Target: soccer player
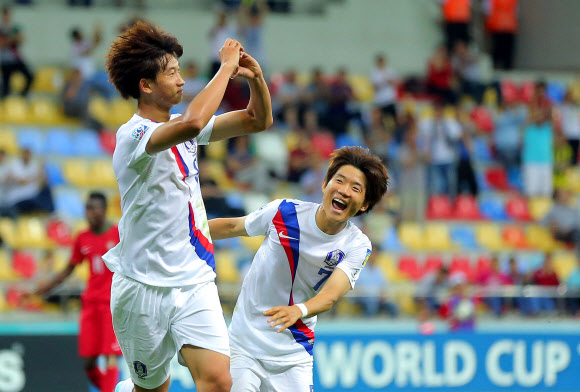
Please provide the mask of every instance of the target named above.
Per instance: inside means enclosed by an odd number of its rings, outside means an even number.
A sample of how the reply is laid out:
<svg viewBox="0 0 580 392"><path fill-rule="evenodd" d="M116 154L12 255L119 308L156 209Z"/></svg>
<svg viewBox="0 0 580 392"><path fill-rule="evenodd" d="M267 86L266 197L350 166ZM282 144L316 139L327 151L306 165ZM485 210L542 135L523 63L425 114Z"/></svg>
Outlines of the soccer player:
<svg viewBox="0 0 580 392"><path fill-rule="evenodd" d="M371 242L349 219L357 215L368 213L386 192L388 176L386 169L378 157L359 147L343 147L334 151L322 187L323 195L321 204L286 199L274 201L245 217L214 219L209 222L212 238L219 239L241 236L266 235L265 239L255 256L250 269L243 283L230 326L232 392L311 392L313 383L312 353L317 314L329 310L335 302L353 288L360 272L371 255Z"/></svg>
<svg viewBox="0 0 580 392"><path fill-rule="evenodd" d="M234 40L228 38L219 52L221 64L219 71L207 85L189 104L182 115L171 115L169 110L182 99L184 81L180 75L178 59L182 54L182 47L175 37L148 23L138 22L114 40L108 52L106 68L110 79L123 97L137 99L137 113L118 129L113 164L122 197L122 217L119 224L120 243L103 257L107 265L114 273L111 297L111 309L114 329L132 377L118 384L117 391L167 391L170 383L170 362L177 352L180 363L189 368L198 391L226 392L230 390L228 334L215 283L213 247L199 185L197 147L209 142L262 131L272 124L271 98L260 65ZM251 95L247 109L215 116L229 81L238 75L248 81Z"/></svg>
<svg viewBox="0 0 580 392"><path fill-rule="evenodd" d="M39 296L49 292L68 278L79 264L86 260L90 266L90 275L87 286L81 297L82 303L80 316L79 339L79 356L83 358L85 371L90 381L102 392L113 392L118 379L117 356L121 355L121 351L114 334L110 310L110 298L113 273L108 270L102 260L102 256L119 242L119 234L117 226L106 221L107 200L104 194L98 192L94 192L89 195L86 205L86 218L89 224L89 229L79 233L74 243L72 254L68 266L51 280L41 285L31 293L27 293L24 297ZM106 355L106 372L102 372L97 365L97 357Z"/></svg>

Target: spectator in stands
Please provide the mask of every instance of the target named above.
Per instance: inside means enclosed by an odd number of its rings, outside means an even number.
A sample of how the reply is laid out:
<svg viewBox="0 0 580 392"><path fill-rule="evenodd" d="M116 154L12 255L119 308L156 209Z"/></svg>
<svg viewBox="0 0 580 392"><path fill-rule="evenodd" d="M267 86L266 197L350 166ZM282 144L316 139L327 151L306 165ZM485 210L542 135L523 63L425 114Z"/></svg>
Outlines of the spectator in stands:
<svg viewBox="0 0 580 392"><path fill-rule="evenodd" d="M554 201L550 210L546 216L542 219L542 224L548 227L556 240L576 245L577 247L580 243L580 216L577 210L572 204L572 193L566 189L556 189L553 196Z"/></svg>
<svg viewBox="0 0 580 392"><path fill-rule="evenodd" d="M430 195L438 195L445 194L453 198L456 190L457 144L462 135L461 125L453 118L446 118L444 115L444 108L442 102L436 101L434 108L434 113L433 118L424 119L420 125L420 133L421 143L424 147L424 151L428 154L429 159L428 188Z"/></svg>
<svg viewBox="0 0 580 392"><path fill-rule="evenodd" d="M277 93L277 98L280 106L277 112L277 118L284 118L284 111L291 107L301 109L301 104L303 92L301 88L297 83L296 78L296 69L289 69L284 76L283 81L279 87Z"/></svg>
<svg viewBox="0 0 580 392"><path fill-rule="evenodd" d="M525 194L529 197L540 196L551 196L553 187L553 131L551 123L546 120L546 111L537 106L532 106L530 115L532 123L525 128L522 156L522 163Z"/></svg>
<svg viewBox="0 0 580 392"><path fill-rule="evenodd" d="M527 110L524 106L512 101L501 101L498 106L498 110L494 118L495 127L493 131L493 140L496 157L502 165L509 172L515 169L519 169L521 157L522 140L521 133L527 117Z"/></svg>
<svg viewBox="0 0 580 392"><path fill-rule="evenodd" d="M331 132L336 136L342 135L347 132L348 123L352 116L349 104L354 98L353 90L352 89L348 82L346 69L340 68L338 71L334 81L330 87L330 94L328 110L327 124Z"/></svg>
<svg viewBox="0 0 580 392"><path fill-rule="evenodd" d="M371 80L374 88L375 98L375 106L379 108L385 116L391 116L393 120L397 120L397 85L398 77L394 70L388 65L388 61L384 55L380 54L375 57L375 66L371 73Z"/></svg>
<svg viewBox="0 0 580 392"><path fill-rule="evenodd" d="M437 100L441 100L449 104L455 104L457 100L457 95L455 86L456 82L453 77L453 71L450 59L449 60L447 49L443 46L439 46L433 55L429 60L426 81L427 92L433 95Z"/></svg>
<svg viewBox="0 0 580 392"><path fill-rule="evenodd" d="M242 2L238 9L238 33L241 41L246 51L251 54L260 64L266 75L268 70L267 58L263 41L264 29L264 20L268 12L268 4L263 0L259 0L252 3Z"/></svg>
<svg viewBox="0 0 580 392"><path fill-rule="evenodd" d="M425 274L417 284L416 289L415 297L418 302L424 302L432 313L438 312L444 300L444 295L449 287L449 272L447 267L445 265L439 269Z"/></svg>
<svg viewBox="0 0 580 392"><path fill-rule="evenodd" d="M577 317L580 316L580 258L577 259L577 264L575 265L566 282L567 288L567 307L571 314Z"/></svg>
<svg viewBox="0 0 580 392"><path fill-rule="evenodd" d="M397 159L396 155L391 153L391 145L396 142L393 139L393 132L394 124L391 117L384 117L382 110L377 107L371 109L370 114L370 125L368 128L369 131L365 141L368 145L372 153L378 156L383 162L386 165Z"/></svg>
<svg viewBox="0 0 580 392"><path fill-rule="evenodd" d="M88 81L92 78L96 71L96 67L92 55L102 40L102 25L96 24L93 35L91 39L86 39L83 35L82 30L78 27L73 28L70 34L71 42L71 46L70 50L71 54L71 67L74 69L79 70L83 79Z"/></svg>
<svg viewBox="0 0 580 392"><path fill-rule="evenodd" d="M486 86L483 82L479 56L468 45L465 41L458 40L455 45L451 61L453 70L456 78L459 84L461 94L464 94L472 97L477 103L481 103L484 91Z"/></svg>
<svg viewBox="0 0 580 392"><path fill-rule="evenodd" d="M507 275L512 284L520 287L519 291L524 283L524 276L520 270L517 261L514 256L511 256L509 260L508 272ZM521 296L514 296L511 300L511 304L512 308L517 309L523 310L523 300Z"/></svg>
<svg viewBox="0 0 580 392"><path fill-rule="evenodd" d="M403 138L403 142L398 151L399 175L398 188L398 192L401 202L401 218L405 221L420 221L424 219L425 213L426 199L425 184L427 183L426 174L426 164L428 160L427 153L418 145L417 131L414 127L407 130Z"/></svg>
<svg viewBox="0 0 580 392"><path fill-rule="evenodd" d="M300 127L298 119L298 110L294 107L286 109L285 116L285 123L289 133L294 140L293 144L290 148L288 164L287 179L290 182L296 183L300 182L301 178L308 169L310 165L313 153L312 147L309 136L304 129Z"/></svg>
<svg viewBox="0 0 580 392"><path fill-rule="evenodd" d="M457 272L450 276L451 296L449 300L446 304L446 310L451 332L466 332L473 331L475 327L475 301L470 294L467 279L462 272Z"/></svg>
<svg viewBox="0 0 580 392"><path fill-rule="evenodd" d="M307 161L307 165L301 176L299 181L300 187L303 193L301 197L301 200L312 202L317 202L323 194L320 186L321 180L323 181L325 177L328 165L326 160L325 160L317 154L309 154L310 157Z"/></svg>
<svg viewBox="0 0 580 392"><path fill-rule="evenodd" d="M330 98L330 87L325 78L321 69L317 67L313 69L309 85L307 86L306 93L307 102L310 108L316 111L321 122L326 127L328 108L328 102Z"/></svg>
<svg viewBox="0 0 580 392"><path fill-rule="evenodd" d="M554 141L553 160L553 182L555 188L564 187L568 187L568 170L570 167L570 162L573 155L572 149L566 139L565 135L559 131L555 131L553 137Z"/></svg>
<svg viewBox="0 0 580 392"><path fill-rule="evenodd" d="M182 73L183 78L185 83L183 87L183 96L182 103L189 102L194 99L201 90L207 86L208 80L205 76L200 75L197 63L193 61L186 62L186 64ZM180 113L184 111L176 111L176 113Z"/></svg>
<svg viewBox="0 0 580 392"><path fill-rule="evenodd" d="M83 79L81 71L78 69L73 69L68 76L65 81L61 95L61 100L63 107L64 114L70 118L82 120L81 121L84 127L100 132L104 129L104 125L90 114L89 108L90 94L90 84Z"/></svg>
<svg viewBox="0 0 580 392"><path fill-rule="evenodd" d="M329 159L330 155L336 147L334 138L330 132L320 126L317 112L311 109L310 109L305 111L303 116L304 122L304 130L310 139L313 151L319 155L322 159Z"/></svg>
<svg viewBox="0 0 580 392"><path fill-rule="evenodd" d="M226 89L220 108L225 111L242 110L246 108L250 98L250 91L249 86L245 83L239 78L235 78L231 80Z"/></svg>
<svg viewBox="0 0 580 392"><path fill-rule="evenodd" d="M530 114L537 113L538 118L531 121L546 122L552 122L554 117L553 114L553 105L550 99L547 94L547 89L546 82L542 80L535 82L534 94L530 103Z"/></svg>
<svg viewBox="0 0 580 392"><path fill-rule="evenodd" d="M457 183L457 194L461 194L465 191L473 196L477 196L479 191L472 160L473 152L473 136L476 132L476 129L467 111L460 109L456 110L458 121L462 129L458 145Z"/></svg>
<svg viewBox="0 0 580 392"><path fill-rule="evenodd" d="M570 161L570 165L577 165L578 161L578 151L580 144L580 107L574 98L571 90L567 90L564 98L564 102L558 108L560 116L562 130L572 150L572 155Z"/></svg>
<svg viewBox="0 0 580 392"><path fill-rule="evenodd" d="M0 147L0 216L9 216L10 214L9 210L8 210L11 206L11 202L9 198L10 182L10 163L8 160L6 151Z"/></svg>
<svg viewBox="0 0 580 392"><path fill-rule="evenodd" d="M0 25L0 67L2 74L2 89L0 98L4 98L10 94L11 90L10 82L12 75L16 72L20 72L26 79L25 85L21 93L22 96L27 96L32 85L33 75L28 66L24 61L20 48L24 38L20 27L12 23L11 16L11 9L6 6L2 8L2 15Z"/></svg>
<svg viewBox="0 0 580 392"><path fill-rule="evenodd" d="M553 288L554 292L541 292L539 296L529 298L529 310L532 315L536 315L542 312L555 312L555 301L553 297L555 295L555 290L560 284L558 277L553 267L552 255L547 253L542 267L534 272L531 278L531 284L541 287L538 288Z"/></svg>
<svg viewBox="0 0 580 392"><path fill-rule="evenodd" d="M233 35L231 30L228 25L227 16L226 11L221 10L216 13L216 18L215 23L209 31L208 35L210 42L210 48L211 60L209 73L209 77L212 78L220 68L221 64L219 57L219 52L225 41L229 38L235 38Z"/></svg>
<svg viewBox="0 0 580 392"><path fill-rule="evenodd" d="M497 255L493 255L491 259L489 269L481 271L477 279L477 284L481 286L485 289L485 302L497 317L503 313L503 307L505 303L505 299L502 295L501 290L502 286L513 284L511 278L500 270L500 264Z"/></svg>
<svg viewBox="0 0 580 392"><path fill-rule="evenodd" d="M205 160L199 160L200 183L200 187L208 219L230 216L242 216L245 214L244 210L238 207L230 205L222 189L218 185L211 173L212 172L209 166L209 161Z"/></svg>
<svg viewBox="0 0 580 392"><path fill-rule="evenodd" d="M364 317L371 317L376 316L382 313L386 313L392 317L398 316L398 311L395 305L389 302L386 290L388 282L382 270L376 266L376 254L380 253L380 248L370 255L364 270L361 273L357 282L357 291L358 295L352 301L362 307Z"/></svg>
<svg viewBox="0 0 580 392"><path fill-rule="evenodd" d="M33 157L31 151L27 148L23 148L19 159L15 159L10 166L10 188L9 195L12 205L11 209L15 215L26 213L39 211L48 212L54 211L54 207L50 189L46 181L44 169L44 165L37 159Z"/></svg>
<svg viewBox="0 0 580 392"><path fill-rule="evenodd" d="M486 29L491 34L492 42L492 52L493 64L496 69L502 69L509 70L513 68L513 61L515 49L515 39L518 29L518 0L484 0L483 7L486 16Z"/></svg>
<svg viewBox="0 0 580 392"><path fill-rule="evenodd" d="M228 154L228 158L226 161L226 168L230 176L236 181L238 186L242 189L252 190L260 192L269 193L275 185L272 177L268 171L266 164L256 159L250 148L250 139L247 135L232 139L233 142Z"/></svg>
<svg viewBox="0 0 580 392"><path fill-rule="evenodd" d="M438 0L442 6L442 12L446 45L447 50L451 51L458 40L469 42L470 40L469 26L472 18L471 7L471 0Z"/></svg>

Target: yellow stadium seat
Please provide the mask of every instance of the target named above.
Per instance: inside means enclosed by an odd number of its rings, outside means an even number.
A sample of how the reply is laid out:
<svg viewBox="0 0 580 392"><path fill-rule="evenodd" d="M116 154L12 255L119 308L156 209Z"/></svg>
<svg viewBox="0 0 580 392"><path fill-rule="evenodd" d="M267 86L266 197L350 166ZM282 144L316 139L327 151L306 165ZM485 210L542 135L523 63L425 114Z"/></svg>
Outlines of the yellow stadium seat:
<svg viewBox="0 0 580 392"><path fill-rule="evenodd" d="M111 159L104 160L98 159L100 160L95 160L89 164L88 175L89 180L90 178L90 185L100 187L117 187L117 182L115 174L113 169Z"/></svg>
<svg viewBox="0 0 580 392"><path fill-rule="evenodd" d="M502 250L505 248L499 226L497 224L489 223L482 223L477 226L476 231L476 238L478 243L485 248L492 251L497 251Z"/></svg>
<svg viewBox="0 0 580 392"><path fill-rule="evenodd" d="M10 128L4 127L0 129L0 148L4 149L8 154L14 154L18 153L19 149L15 131Z"/></svg>
<svg viewBox="0 0 580 392"><path fill-rule="evenodd" d="M542 226L536 225L531 225L527 227L526 234L526 238L527 242L531 248L546 252L550 252L559 248L558 243L554 240L552 235L548 229Z"/></svg>
<svg viewBox="0 0 580 392"><path fill-rule="evenodd" d="M418 224L414 222L403 222L399 228L399 237L401 241L404 245L410 249L417 250L422 250L426 248L426 245L424 239L424 231L422 227Z"/></svg>
<svg viewBox="0 0 580 392"><path fill-rule="evenodd" d="M9 281L17 279L18 277L12 267L11 258L6 250L0 250L0 281Z"/></svg>
<svg viewBox="0 0 580 392"><path fill-rule="evenodd" d="M215 260L216 272L218 281L222 283L238 283L240 280L239 272L237 266L236 260L234 256L233 252L226 250L220 250L216 251L214 256Z"/></svg>
<svg viewBox="0 0 580 392"><path fill-rule="evenodd" d="M433 117L434 111L432 106L430 105L426 105L422 107L419 115L421 119L425 119Z"/></svg>
<svg viewBox="0 0 580 392"><path fill-rule="evenodd" d="M74 236L78 235L80 232L85 230L88 229L88 224L85 219L75 221L72 225L72 232Z"/></svg>
<svg viewBox="0 0 580 392"><path fill-rule="evenodd" d="M32 115L31 121L34 123L44 125L54 125L61 124L65 122L64 117L55 103L51 100L45 99L40 100L36 99L38 100L31 101L29 109Z"/></svg>
<svg viewBox="0 0 580 392"><path fill-rule="evenodd" d="M89 174L87 165L86 161L78 159L68 159L63 163L62 167L64 176L67 182L75 186L87 186L91 184L91 179L89 178Z"/></svg>
<svg viewBox="0 0 580 392"><path fill-rule="evenodd" d="M388 253L382 252L377 255L375 262L377 267L382 270L383 273L389 282L396 282L406 280L404 276L400 273L392 257Z"/></svg>
<svg viewBox="0 0 580 392"><path fill-rule="evenodd" d="M98 120L103 123L107 123L109 114L109 105L108 101L101 97L92 97L89 102L89 113Z"/></svg>
<svg viewBox="0 0 580 392"><path fill-rule="evenodd" d="M7 218L0 218L0 235L5 243L9 247L14 247L14 237L15 227L14 223L11 219Z"/></svg>
<svg viewBox="0 0 580 392"><path fill-rule="evenodd" d="M63 75L62 70L56 67L39 67L35 72L33 85L32 87L34 92L47 93L54 94L59 93L62 88L63 84Z"/></svg>
<svg viewBox="0 0 580 392"><path fill-rule="evenodd" d="M485 106L490 107L497 107L498 95L496 89L492 88L487 88L484 93L483 98L483 102Z"/></svg>
<svg viewBox="0 0 580 392"><path fill-rule="evenodd" d="M89 278L90 274L90 267L88 262L86 261L85 261L75 267L74 274L73 272L74 277L83 282L87 282Z"/></svg>
<svg viewBox="0 0 580 392"><path fill-rule="evenodd" d="M554 254L553 259L553 266L556 273L560 281L566 281L570 274L577 264L577 260L574 254L569 252L565 252L563 253L558 253Z"/></svg>
<svg viewBox="0 0 580 392"><path fill-rule="evenodd" d="M450 237L449 228L446 224L442 223L427 223L425 230L425 240L427 249L437 251L443 251L452 250L455 248L451 241Z"/></svg>
<svg viewBox="0 0 580 392"><path fill-rule="evenodd" d="M14 247L19 249L24 248L48 248L53 245L46 235L46 227L44 223L41 219L32 217L28 218L20 218L16 224L14 236Z"/></svg>
<svg viewBox="0 0 580 392"><path fill-rule="evenodd" d="M218 142L213 142L208 145L204 147L206 149L207 155L209 158L217 160L223 160L226 158L227 154L227 142L225 141L216 141Z"/></svg>
<svg viewBox="0 0 580 392"><path fill-rule="evenodd" d="M549 211L552 205L552 201L550 198L542 197L534 197L529 202L529 207L530 213L534 220L538 221L542 220Z"/></svg>
<svg viewBox="0 0 580 392"><path fill-rule="evenodd" d="M243 237L239 237L244 247L251 251L255 253L260 247L265 237L266 236L255 236L251 237L241 236Z"/></svg>
<svg viewBox="0 0 580 392"><path fill-rule="evenodd" d="M362 102L370 102L374 97L374 88L371 81L368 76L364 75L356 74L358 75L350 75L348 79L349 79L349 83L353 90L353 93L356 99Z"/></svg>
<svg viewBox="0 0 580 392"><path fill-rule="evenodd" d="M214 180L217 184L222 190L227 191L232 190L234 187L233 182L228 176L225 170L223 163L215 160L211 160L208 166L208 170L207 175Z"/></svg>
<svg viewBox="0 0 580 392"><path fill-rule="evenodd" d="M10 96L5 99L3 104L4 120L7 123L23 124L31 122L30 114L28 109L28 105L25 99L21 97Z"/></svg>
<svg viewBox="0 0 580 392"><path fill-rule="evenodd" d="M125 123L135 114L136 110L136 104L131 101L122 99L118 99L109 104L109 112L106 123L113 127L117 127Z"/></svg>
<svg viewBox="0 0 580 392"><path fill-rule="evenodd" d="M19 73L13 73L10 82L11 91L15 92L19 92L22 91L25 85L26 81L24 75L18 72Z"/></svg>
<svg viewBox="0 0 580 392"><path fill-rule="evenodd" d="M117 221L121 218L122 214L120 199L120 195L116 192L115 194L108 198L108 204L107 213L108 217L113 219L113 220Z"/></svg>

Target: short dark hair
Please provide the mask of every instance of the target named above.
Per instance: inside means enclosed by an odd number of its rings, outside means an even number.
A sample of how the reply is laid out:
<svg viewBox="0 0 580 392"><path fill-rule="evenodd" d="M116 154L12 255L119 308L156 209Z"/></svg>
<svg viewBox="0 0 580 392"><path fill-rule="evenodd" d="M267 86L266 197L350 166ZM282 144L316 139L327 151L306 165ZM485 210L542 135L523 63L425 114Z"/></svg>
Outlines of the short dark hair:
<svg viewBox="0 0 580 392"><path fill-rule="evenodd" d="M136 99L140 97L139 81L143 78L155 80L158 74L164 70L169 60L167 56L182 57L183 49L176 37L147 22L137 21L134 25L121 34L112 43L107 54L106 68L110 81L125 99L131 97Z"/></svg>
<svg viewBox="0 0 580 392"><path fill-rule="evenodd" d="M107 199L106 195L102 192L98 191L94 191L89 194L88 200L97 200L101 202L104 209L105 208L106 210L107 206Z"/></svg>
<svg viewBox="0 0 580 392"><path fill-rule="evenodd" d="M327 171L324 183L328 184L341 167L346 165L350 165L360 170L366 176L365 204L369 207L364 211L359 211L355 216L361 215L370 211L382 198L387 190L389 176L387 170L379 157L373 154L367 149L356 146L344 146L334 151L331 155L330 165Z"/></svg>

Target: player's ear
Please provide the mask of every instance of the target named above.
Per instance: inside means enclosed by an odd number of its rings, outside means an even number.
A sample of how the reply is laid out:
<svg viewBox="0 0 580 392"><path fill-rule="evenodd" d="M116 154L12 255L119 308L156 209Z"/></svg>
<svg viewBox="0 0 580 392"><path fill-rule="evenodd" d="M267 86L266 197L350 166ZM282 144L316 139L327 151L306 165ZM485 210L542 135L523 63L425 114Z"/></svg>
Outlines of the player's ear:
<svg viewBox="0 0 580 392"><path fill-rule="evenodd" d="M363 212L367 210L369 206L367 205L369 204L363 204L363 206L358 210L361 212Z"/></svg>
<svg viewBox="0 0 580 392"><path fill-rule="evenodd" d="M322 183L321 190L324 191L324 190L327 186L327 182L325 179Z"/></svg>
<svg viewBox="0 0 580 392"><path fill-rule="evenodd" d="M139 82L139 86L140 90L146 93L150 93L152 92L151 85L151 80L145 78L141 78Z"/></svg>

